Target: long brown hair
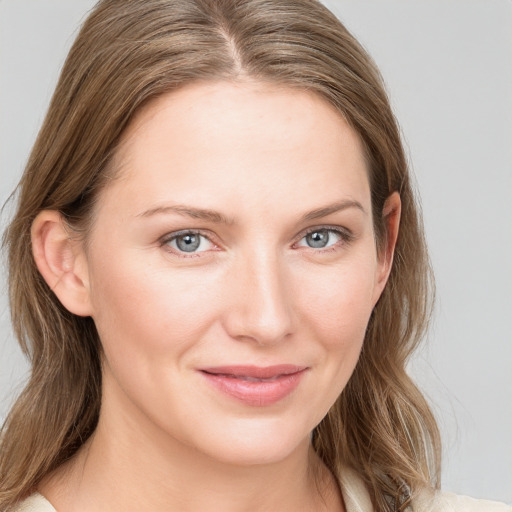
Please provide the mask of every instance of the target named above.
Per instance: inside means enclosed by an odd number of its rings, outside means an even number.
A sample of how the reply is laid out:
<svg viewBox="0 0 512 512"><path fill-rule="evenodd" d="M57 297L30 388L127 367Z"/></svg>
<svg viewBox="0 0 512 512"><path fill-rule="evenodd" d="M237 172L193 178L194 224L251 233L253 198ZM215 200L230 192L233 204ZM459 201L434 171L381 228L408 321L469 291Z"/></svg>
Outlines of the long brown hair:
<svg viewBox="0 0 512 512"><path fill-rule="evenodd" d="M0 510L4 511L34 490L42 478L72 456L94 431L99 416L101 391L101 345L93 321L67 312L43 280L32 258L30 231L35 216L44 209L58 210L73 228L86 232L97 193L115 171L110 164L121 136L136 112L153 98L197 80L236 80L240 75L314 92L333 105L359 134L367 154L377 245L387 237L381 215L385 199L394 191L401 193L402 215L394 263L388 283L370 319L360 359L348 385L312 436L315 450L335 475L344 464L356 469L366 483L377 511L403 510L419 487L439 484L439 433L426 401L406 373L405 364L424 333L431 309L431 276L418 205L413 192L399 131L375 64L342 24L316 0L101 0L85 22L69 54L48 111L18 189L18 209L3 238L8 251L10 304L15 332L32 365L30 380L4 423L0 447Z"/></svg>

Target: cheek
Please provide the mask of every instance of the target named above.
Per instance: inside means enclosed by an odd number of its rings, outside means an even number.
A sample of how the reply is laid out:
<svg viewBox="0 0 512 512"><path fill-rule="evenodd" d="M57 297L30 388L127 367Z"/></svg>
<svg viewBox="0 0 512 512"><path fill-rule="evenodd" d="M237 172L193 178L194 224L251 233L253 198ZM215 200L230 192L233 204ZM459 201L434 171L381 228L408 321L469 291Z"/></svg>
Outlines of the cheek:
<svg viewBox="0 0 512 512"><path fill-rule="evenodd" d="M160 360L171 355L174 359L181 352L186 350L193 341L201 338L201 334L206 328L215 312L214 305L218 304L218 290L213 284L216 274L210 273L169 271L168 266L151 263L146 254L139 254L135 251L131 254L112 258L116 264L93 265L95 270L91 277L91 293L94 311L94 318L106 355L118 358L125 357L132 364L136 353L139 360Z"/></svg>
<svg viewBox="0 0 512 512"><path fill-rule="evenodd" d="M300 308L304 327L308 331L308 335L319 342L319 358L325 371L322 378L328 392L325 397L326 408L329 408L346 385L357 363L363 343L368 323L372 310L375 285L375 266L373 258L363 257L355 260L354 264L340 266L335 271L331 268L313 274L303 274L302 283L302 300Z"/></svg>
<svg viewBox="0 0 512 512"><path fill-rule="evenodd" d="M372 261L359 260L356 265L343 265L336 269L331 268L313 273L303 273L301 279L302 284L296 295L302 296L301 311L307 316L309 324L314 326L325 334L323 338L334 348L339 345L340 339L348 342L352 339L358 339L363 336L373 307L373 300L375 289L375 267Z"/></svg>

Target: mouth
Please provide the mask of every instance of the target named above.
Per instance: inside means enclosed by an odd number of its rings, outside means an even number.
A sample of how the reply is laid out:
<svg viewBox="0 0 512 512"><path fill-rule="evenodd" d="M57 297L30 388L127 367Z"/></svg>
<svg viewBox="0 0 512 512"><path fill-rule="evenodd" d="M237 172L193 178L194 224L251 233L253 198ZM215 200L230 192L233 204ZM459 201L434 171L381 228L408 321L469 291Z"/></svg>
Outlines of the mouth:
<svg viewBox="0 0 512 512"><path fill-rule="evenodd" d="M209 384L217 391L247 405L261 407L271 405L281 401L290 395L299 385L309 367L285 364L265 367L249 366L228 366L205 368L199 370Z"/></svg>

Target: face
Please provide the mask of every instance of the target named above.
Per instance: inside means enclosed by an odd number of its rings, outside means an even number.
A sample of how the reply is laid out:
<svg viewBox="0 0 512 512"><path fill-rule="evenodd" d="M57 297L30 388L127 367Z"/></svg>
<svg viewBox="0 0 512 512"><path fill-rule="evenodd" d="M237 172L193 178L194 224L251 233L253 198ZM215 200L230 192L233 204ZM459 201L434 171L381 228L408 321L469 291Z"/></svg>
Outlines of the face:
<svg viewBox="0 0 512 512"><path fill-rule="evenodd" d="M139 114L126 133L114 162L119 174L100 194L86 255L90 306L104 349L104 399L101 413L111 410L141 432L155 432L174 444L187 447L219 460L248 464L271 462L286 457L307 444L311 430L321 421L348 381L358 359L369 317L385 283L385 267L376 254L367 171L360 140L339 114L323 100L309 93L254 83L215 83L193 85L159 98Z"/></svg>

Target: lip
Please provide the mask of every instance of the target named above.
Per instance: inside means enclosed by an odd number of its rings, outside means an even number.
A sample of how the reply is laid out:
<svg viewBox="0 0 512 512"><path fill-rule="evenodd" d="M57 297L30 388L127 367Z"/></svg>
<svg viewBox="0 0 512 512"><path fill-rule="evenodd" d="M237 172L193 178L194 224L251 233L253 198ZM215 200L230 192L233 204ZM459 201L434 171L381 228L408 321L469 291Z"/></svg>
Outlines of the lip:
<svg viewBox="0 0 512 512"><path fill-rule="evenodd" d="M307 371L309 367L287 364L283 364L264 367L243 365L210 367L199 370L209 384L219 391L247 405L261 407L274 404L284 399L294 391Z"/></svg>

